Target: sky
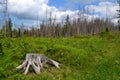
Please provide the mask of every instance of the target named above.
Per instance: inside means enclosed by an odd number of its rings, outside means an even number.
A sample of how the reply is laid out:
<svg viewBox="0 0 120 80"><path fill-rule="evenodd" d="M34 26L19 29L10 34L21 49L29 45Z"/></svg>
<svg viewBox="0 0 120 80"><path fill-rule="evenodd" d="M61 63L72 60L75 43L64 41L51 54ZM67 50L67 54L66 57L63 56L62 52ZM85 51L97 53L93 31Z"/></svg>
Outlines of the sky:
<svg viewBox="0 0 120 80"><path fill-rule="evenodd" d="M46 12L47 14L47 18L49 18L50 12L52 17L52 18L56 18L57 22L61 22L61 21L65 20L66 16L69 15L71 20L78 17L78 10L79 12L79 9L83 16L84 15L88 16L89 20L93 18L93 15L96 18L106 18L106 16L110 18L112 22L116 24L117 22L117 14L116 10L118 10L119 6L118 8L117 0L8 0L8 12L11 19L14 24L14 25L26 24L24 25L32 26L36 25L38 22L37 20L39 19L39 24L43 22L43 20L46 20ZM1 15L4 8L1 4L0 6L0 13ZM89 13L87 14L82 12L83 8L84 9L88 10ZM5 0L0 0L0 2L4 1ZM93 13L94 11L94 15ZM2 18L1 16L0 18ZM13 26L15 27L17 26Z"/></svg>

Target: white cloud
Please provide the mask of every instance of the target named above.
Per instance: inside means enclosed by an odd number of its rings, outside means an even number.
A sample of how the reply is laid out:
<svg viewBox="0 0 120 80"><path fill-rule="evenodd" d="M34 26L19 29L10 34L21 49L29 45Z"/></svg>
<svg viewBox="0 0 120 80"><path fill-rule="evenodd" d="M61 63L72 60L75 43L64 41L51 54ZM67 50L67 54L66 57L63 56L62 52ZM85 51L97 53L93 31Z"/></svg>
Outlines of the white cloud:
<svg viewBox="0 0 120 80"><path fill-rule="evenodd" d="M95 15L96 14L100 14L98 15L103 18L109 17L110 18L112 22L117 23L117 19L115 18L117 15L117 11L119 8L118 4L117 3L107 2L109 1L105 2L101 2L97 5L88 5L85 7L90 9L89 10L92 14L94 10Z"/></svg>
<svg viewBox="0 0 120 80"><path fill-rule="evenodd" d="M39 15L39 19L42 20L46 18L46 8L47 10L48 15L48 19L50 14L48 13L52 12L52 17L55 17L55 15L57 19L60 20L64 19L67 15L73 16L74 14L75 16L77 11L73 11L69 10L63 11L60 10L54 6L49 6L48 4L49 0L9 0L9 7L8 5L9 13L14 16L15 16L20 19L27 19L36 20Z"/></svg>
<svg viewBox="0 0 120 80"><path fill-rule="evenodd" d="M116 25L118 24L118 18L115 18L110 21Z"/></svg>
<svg viewBox="0 0 120 80"><path fill-rule="evenodd" d="M30 1L26 0L9 0L9 7L8 5L9 9L9 12L13 15L19 18L31 19L35 19L39 14L39 16L43 16L45 12L46 7L49 7L47 6L48 0L28 0Z"/></svg>
<svg viewBox="0 0 120 80"><path fill-rule="evenodd" d="M108 0L65 0L72 4L75 3L91 3L96 1L101 2L106 1L110 1Z"/></svg>
<svg viewBox="0 0 120 80"><path fill-rule="evenodd" d="M55 17L55 15L58 20L58 22L61 20L65 19L67 15L69 15L71 19L76 18L78 17L77 12L78 14L78 10L73 11L71 10L62 11L57 8L54 6L50 6L48 5L49 1L50 0L8 0L9 2L8 6L9 12L11 15L15 16L19 19L35 20L34 21L35 23L37 18L39 15L39 19L42 20L46 18L46 8L48 12L48 17L51 10L52 12L52 17L54 17ZM113 17L116 13L117 8L118 10L118 5L116 3L108 2L100 2L97 6L95 5L89 5L85 7L87 8L88 6L91 12L94 9L97 14L98 12L102 14L102 16L106 16L106 9L108 10L107 12L108 16ZM70 2L83 2L81 1L85 2L84 1L88 2L93 1L97 1L95 0L71 0L68 2L72 1ZM91 20L93 16L91 15L84 14L84 16L88 16L88 19ZM96 14L95 13L94 17L100 17L100 15ZM106 1L104 0L98 0L101 1ZM0 7L1 9L1 5ZM33 24L35 24L34 22Z"/></svg>
<svg viewBox="0 0 120 80"><path fill-rule="evenodd" d="M97 5L89 5L85 7L90 9L88 10L92 13L94 9L94 13L101 13L99 14L103 17L107 17L106 16L113 18L111 17L114 17L117 13L116 9L117 11L119 7L118 8L118 4L110 2L101 2Z"/></svg>

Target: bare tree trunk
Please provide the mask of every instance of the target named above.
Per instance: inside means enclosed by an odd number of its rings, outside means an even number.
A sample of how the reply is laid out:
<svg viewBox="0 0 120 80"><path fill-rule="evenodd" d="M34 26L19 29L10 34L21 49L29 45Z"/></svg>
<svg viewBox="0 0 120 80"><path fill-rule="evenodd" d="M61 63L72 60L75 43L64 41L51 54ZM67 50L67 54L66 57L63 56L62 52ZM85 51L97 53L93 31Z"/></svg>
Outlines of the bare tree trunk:
<svg viewBox="0 0 120 80"><path fill-rule="evenodd" d="M24 74L27 74L29 70L29 67L32 66L32 67L37 74L40 73L40 72L43 68L43 64L47 63L48 64L54 65L55 67L59 68L60 63L57 62L53 60L46 57L45 55L41 54L27 54L25 59L22 64L17 67L16 68L16 69L20 69L23 68L24 70Z"/></svg>

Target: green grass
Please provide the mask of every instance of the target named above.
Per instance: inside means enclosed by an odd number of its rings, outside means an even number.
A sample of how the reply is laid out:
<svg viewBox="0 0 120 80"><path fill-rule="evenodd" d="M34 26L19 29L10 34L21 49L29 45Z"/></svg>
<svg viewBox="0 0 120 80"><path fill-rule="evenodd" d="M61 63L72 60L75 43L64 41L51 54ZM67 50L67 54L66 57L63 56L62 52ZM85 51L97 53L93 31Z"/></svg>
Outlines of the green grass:
<svg viewBox="0 0 120 80"><path fill-rule="evenodd" d="M0 39L0 42L2 46L0 51L0 80L120 80L120 34L118 33L101 33L101 34L94 36L89 36L83 37L85 36L66 38L44 38L28 37L16 38L12 38ZM25 75L24 75L22 70L18 71L13 70L16 69L14 68L21 64L25 57L26 53L39 53L44 54L50 58L51 58L61 63L60 69L54 68L56 69L51 70L50 67L45 68L44 71L39 74L29 73L31 74Z"/></svg>

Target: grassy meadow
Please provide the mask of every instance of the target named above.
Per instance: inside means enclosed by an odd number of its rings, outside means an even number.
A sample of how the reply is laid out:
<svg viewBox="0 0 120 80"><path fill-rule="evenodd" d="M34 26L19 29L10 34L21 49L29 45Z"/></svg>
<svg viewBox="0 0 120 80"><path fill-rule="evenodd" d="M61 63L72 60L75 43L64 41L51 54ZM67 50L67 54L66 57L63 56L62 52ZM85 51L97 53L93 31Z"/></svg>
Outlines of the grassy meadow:
<svg viewBox="0 0 120 80"><path fill-rule="evenodd" d="M120 34L118 33L103 33L93 36L77 36L66 38L46 38L30 37L12 38L8 38L0 39L0 80L120 80ZM22 70L16 71L14 70L17 66L21 64L25 57L26 53L37 53L44 54L50 58L57 61L61 63L60 69L54 68L49 65L44 68L44 71L39 74L34 74L31 69L31 71L32 72L27 75L24 75Z"/></svg>

